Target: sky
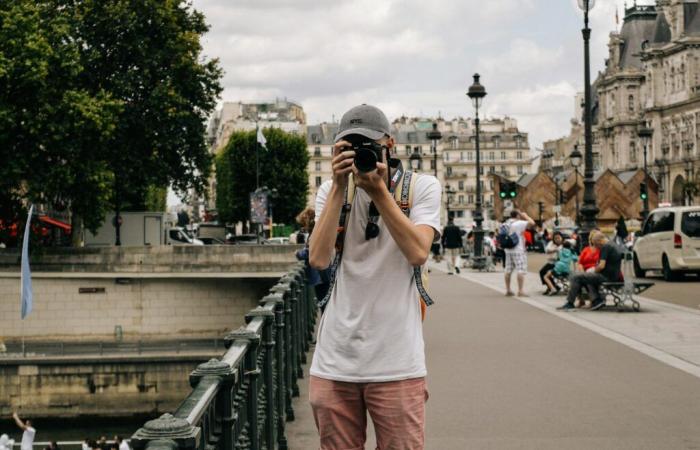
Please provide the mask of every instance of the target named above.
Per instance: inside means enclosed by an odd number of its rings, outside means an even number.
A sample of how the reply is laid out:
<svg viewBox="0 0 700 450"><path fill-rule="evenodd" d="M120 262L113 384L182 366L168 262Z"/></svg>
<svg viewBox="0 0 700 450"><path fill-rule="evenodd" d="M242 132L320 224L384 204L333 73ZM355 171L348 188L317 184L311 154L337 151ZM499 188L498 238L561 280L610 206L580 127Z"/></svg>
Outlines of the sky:
<svg viewBox="0 0 700 450"><path fill-rule="evenodd" d="M573 0L273 0L193 0L194 8L204 13L211 30L203 37L204 56L219 58L224 71L222 101L258 102L284 98L298 102L303 106L310 124L339 119L344 111L359 103L373 104L384 110L390 120L402 115L413 116L472 117L473 109L466 94L474 73L478 72L487 91L484 111L487 117L511 116L517 119L521 131L530 133L531 148L540 148L543 141L568 135L574 110L574 95L583 89L583 46L581 34L583 15ZM597 0L591 14L592 42L592 77L604 67L609 33L616 29L616 9L622 22L624 0ZM639 4L648 4L652 0L639 0Z"/></svg>

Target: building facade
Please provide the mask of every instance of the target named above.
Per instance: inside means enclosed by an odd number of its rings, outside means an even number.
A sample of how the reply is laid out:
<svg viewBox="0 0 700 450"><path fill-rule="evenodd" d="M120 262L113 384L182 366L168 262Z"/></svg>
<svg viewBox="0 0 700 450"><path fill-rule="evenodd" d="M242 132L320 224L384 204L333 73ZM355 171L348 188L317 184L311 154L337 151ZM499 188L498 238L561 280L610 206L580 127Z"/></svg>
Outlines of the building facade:
<svg viewBox="0 0 700 450"><path fill-rule="evenodd" d="M447 221L448 213L455 218L457 224L469 228L473 227L473 216L476 200L476 140L474 120L458 118L453 120L401 117L392 123L392 132L397 142L392 155L401 160L405 167L411 167L411 156L419 161L419 171L436 176L443 188L443 224ZM527 133L519 131L516 119L507 118L482 120L480 138L482 202L485 218L494 217L495 192L493 183L487 175L497 173L514 181L530 171L532 161ZM310 157L309 170L309 205L312 206L319 186L332 176L331 162L333 141L338 125L324 123L308 127L307 140ZM433 130L433 122L442 135L435 148L427 134Z"/></svg>
<svg viewBox="0 0 700 450"><path fill-rule="evenodd" d="M594 141L597 151L602 157L602 166L616 172L643 167L644 147L637 135L638 128L646 124L655 131L647 150L648 170L658 183L660 202L677 205L692 204L700 177L700 155L698 148L700 137L700 0L657 0L655 5L635 5L625 10L625 18L621 31L610 34L609 55L604 72L600 74L594 86L597 96L594 108L596 119L594 126Z"/></svg>

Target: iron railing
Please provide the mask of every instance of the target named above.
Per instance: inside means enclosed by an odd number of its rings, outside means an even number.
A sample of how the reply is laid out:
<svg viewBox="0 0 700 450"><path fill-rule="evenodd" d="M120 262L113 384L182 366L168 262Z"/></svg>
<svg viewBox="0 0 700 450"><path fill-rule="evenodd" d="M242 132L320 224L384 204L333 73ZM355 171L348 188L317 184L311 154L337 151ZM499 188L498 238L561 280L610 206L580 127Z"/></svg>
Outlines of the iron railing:
<svg viewBox="0 0 700 450"><path fill-rule="evenodd" d="M135 450L257 450L287 449L285 423L294 420L292 398L299 396L298 379L303 377L302 365L306 363L306 355L313 337L317 310L313 290L307 283L304 266L300 264L282 278L245 318L247 324L225 336L227 350L221 359L213 359L197 367L190 375L191 392L174 412L148 422L132 436L131 443Z"/></svg>

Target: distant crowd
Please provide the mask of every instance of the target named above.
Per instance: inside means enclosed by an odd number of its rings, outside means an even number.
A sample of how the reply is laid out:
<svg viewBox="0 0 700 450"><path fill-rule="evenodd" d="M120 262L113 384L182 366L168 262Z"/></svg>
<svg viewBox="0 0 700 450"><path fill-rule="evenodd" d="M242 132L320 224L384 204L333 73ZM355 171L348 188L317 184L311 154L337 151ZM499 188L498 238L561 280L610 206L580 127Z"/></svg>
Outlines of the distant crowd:
<svg viewBox="0 0 700 450"><path fill-rule="evenodd" d="M131 450L128 444L121 436L115 436L112 441L108 441L105 435L98 440L86 438L81 445L83 450ZM37 432L33 425L31 420L26 419L22 420L17 413L13 413L12 417L16 424L23 432L22 439L20 445L20 450L33 450L34 442ZM15 441L6 434L0 435L0 450L12 450L15 445ZM43 450L61 450L56 441L51 441Z"/></svg>

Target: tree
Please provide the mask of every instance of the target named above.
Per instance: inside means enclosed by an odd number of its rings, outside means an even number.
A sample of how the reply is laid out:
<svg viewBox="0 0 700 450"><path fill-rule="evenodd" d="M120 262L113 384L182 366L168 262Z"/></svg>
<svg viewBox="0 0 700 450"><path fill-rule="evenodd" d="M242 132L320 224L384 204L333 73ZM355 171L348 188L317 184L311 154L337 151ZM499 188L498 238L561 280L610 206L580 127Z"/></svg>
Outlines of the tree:
<svg viewBox="0 0 700 450"><path fill-rule="evenodd" d="M243 131L233 133L228 143L216 157L216 203L219 216L223 222L234 222L249 220L249 194L256 190L256 151L258 151L260 174L260 185L277 190L279 194L274 207L274 217L277 222L291 223L299 212L306 206L308 190L308 176L307 167L309 159L305 137L274 128L268 128L263 131L267 142L267 151L258 145L255 131Z"/></svg>
<svg viewBox="0 0 700 450"><path fill-rule="evenodd" d="M192 8L190 0L53 0L57 6L71 6L81 51L80 55L86 70L81 75L83 83L92 91L104 90L123 104L115 124L115 129L109 141L99 148L100 155L114 174L114 202L127 204L133 209L145 209L150 186L172 186L181 193L193 188L199 192L203 191L211 169L211 158L205 142L205 123L221 91L220 80L222 72L216 59L207 60L202 56L201 37L208 29L203 15Z"/></svg>
<svg viewBox="0 0 700 450"><path fill-rule="evenodd" d="M19 0L5 3L0 10L0 153L0 220L17 223L23 214L22 199L59 209L68 207L77 215L83 217L90 228L96 228L104 212L111 182L111 173L104 161L93 157L92 152L108 140L115 129L114 120L121 104L102 88L88 90L80 83L79 76L84 70L80 60L79 46L72 33L71 22L64 9L58 9L46 2L33 0Z"/></svg>

